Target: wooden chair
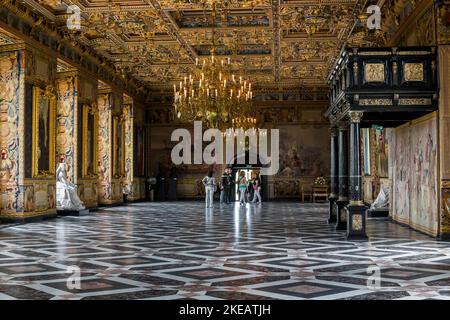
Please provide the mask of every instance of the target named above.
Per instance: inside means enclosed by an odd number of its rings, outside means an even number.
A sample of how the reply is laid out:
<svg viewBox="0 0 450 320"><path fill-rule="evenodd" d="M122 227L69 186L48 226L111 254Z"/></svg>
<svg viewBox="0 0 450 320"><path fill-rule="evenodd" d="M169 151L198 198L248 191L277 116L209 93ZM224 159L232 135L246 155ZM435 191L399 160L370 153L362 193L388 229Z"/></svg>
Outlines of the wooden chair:
<svg viewBox="0 0 450 320"><path fill-rule="evenodd" d="M328 186L320 185L314 185L312 189L312 198L314 203L315 203L317 198L324 198L324 201L325 203L328 197Z"/></svg>
<svg viewBox="0 0 450 320"><path fill-rule="evenodd" d="M312 185L305 184L307 185L302 184L301 187L301 191L300 193L302 202L305 202L305 198L308 198L308 201L312 201L313 200L313 196Z"/></svg>

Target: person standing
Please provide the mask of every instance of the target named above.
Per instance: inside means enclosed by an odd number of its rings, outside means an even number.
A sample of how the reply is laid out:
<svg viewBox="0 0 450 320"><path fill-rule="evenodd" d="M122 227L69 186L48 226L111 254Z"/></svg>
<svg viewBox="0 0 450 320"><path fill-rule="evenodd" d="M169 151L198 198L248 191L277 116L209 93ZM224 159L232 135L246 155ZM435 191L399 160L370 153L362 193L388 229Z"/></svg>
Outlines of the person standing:
<svg viewBox="0 0 450 320"><path fill-rule="evenodd" d="M261 188L261 181L258 175L254 180L254 186L253 184L254 191L254 195L252 201L254 204L258 199L257 203L261 203L262 201L261 194L260 196Z"/></svg>
<svg viewBox="0 0 450 320"><path fill-rule="evenodd" d="M252 202L254 195L254 183L255 179L253 176L253 178L249 180L247 190L248 196L247 200L249 201L247 202Z"/></svg>
<svg viewBox="0 0 450 320"><path fill-rule="evenodd" d="M245 176L245 172L244 171L240 171L239 175L238 186L240 193L240 205L246 206L246 194L247 184L247 180Z"/></svg>
<svg viewBox="0 0 450 320"><path fill-rule="evenodd" d="M232 170L231 168L227 168L228 184L228 195L227 202L230 203L235 200L233 194L235 191L235 182L232 174Z"/></svg>
<svg viewBox="0 0 450 320"><path fill-rule="evenodd" d="M215 188L216 185L215 180L213 176L213 171L209 169L207 176L204 177L202 181L204 186L205 186L205 202L206 208L212 208L213 206L213 200Z"/></svg>
<svg viewBox="0 0 450 320"><path fill-rule="evenodd" d="M228 204L229 182L228 183L229 177L228 179L227 169L225 169L220 181L219 185L220 187L220 204L226 203L227 204Z"/></svg>

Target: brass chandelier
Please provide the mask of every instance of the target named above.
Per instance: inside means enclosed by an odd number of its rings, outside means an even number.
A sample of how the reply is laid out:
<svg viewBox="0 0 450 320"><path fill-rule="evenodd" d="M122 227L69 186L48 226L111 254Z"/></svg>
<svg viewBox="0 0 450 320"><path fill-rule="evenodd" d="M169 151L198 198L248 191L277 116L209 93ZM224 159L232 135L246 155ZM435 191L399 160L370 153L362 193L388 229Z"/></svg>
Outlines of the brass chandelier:
<svg viewBox="0 0 450 320"><path fill-rule="evenodd" d="M194 73L184 77L178 84L174 84L174 112L177 119L184 122L201 121L208 127L223 130L230 127L233 123L233 119L238 119L242 116L247 116L250 109L253 96L252 88L252 84L241 76L238 76L232 71L236 69L232 64L230 58L224 59L219 59L216 55L215 32L214 27L216 15L216 10L214 5L212 15L213 22L212 34L213 44L210 57L204 60L200 63L196 57Z"/></svg>

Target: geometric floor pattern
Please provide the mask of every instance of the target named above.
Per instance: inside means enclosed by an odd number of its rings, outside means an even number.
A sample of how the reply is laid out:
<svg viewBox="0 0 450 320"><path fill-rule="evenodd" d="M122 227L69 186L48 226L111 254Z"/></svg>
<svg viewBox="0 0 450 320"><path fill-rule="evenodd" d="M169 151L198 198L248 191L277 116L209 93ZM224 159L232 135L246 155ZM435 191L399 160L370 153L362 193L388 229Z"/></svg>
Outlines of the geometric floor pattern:
<svg viewBox="0 0 450 320"><path fill-rule="evenodd" d="M346 241L344 232L335 231L333 226L327 224L327 204L267 203L240 208L238 204L205 210L203 202L165 202L161 203L137 203L124 206L102 209L87 216L59 218L42 222L0 227L0 299L234 299L238 300L293 299L396 299L431 299L450 300L450 243L438 241L410 229L385 220L368 220L369 241L356 242ZM80 271L80 287L69 286L76 272Z"/></svg>

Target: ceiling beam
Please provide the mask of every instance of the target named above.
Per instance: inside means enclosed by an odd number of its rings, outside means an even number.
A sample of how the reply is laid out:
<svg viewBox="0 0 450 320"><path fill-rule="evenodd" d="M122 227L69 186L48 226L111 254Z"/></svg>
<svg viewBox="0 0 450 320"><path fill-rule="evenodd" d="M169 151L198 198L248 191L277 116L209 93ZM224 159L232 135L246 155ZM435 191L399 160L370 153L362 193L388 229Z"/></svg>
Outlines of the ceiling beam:
<svg viewBox="0 0 450 320"><path fill-rule="evenodd" d="M275 82L279 82L280 78L281 53L280 46L281 39L280 18L280 0L272 0L272 16L273 38L273 48L274 70L274 78Z"/></svg>
<svg viewBox="0 0 450 320"><path fill-rule="evenodd" d="M180 44L187 52L190 57L194 62L197 57L197 55L195 51L180 34L179 29L176 23L170 15L169 13L163 10L159 1L155 0L147 0L154 8L159 16L165 23L168 31Z"/></svg>

